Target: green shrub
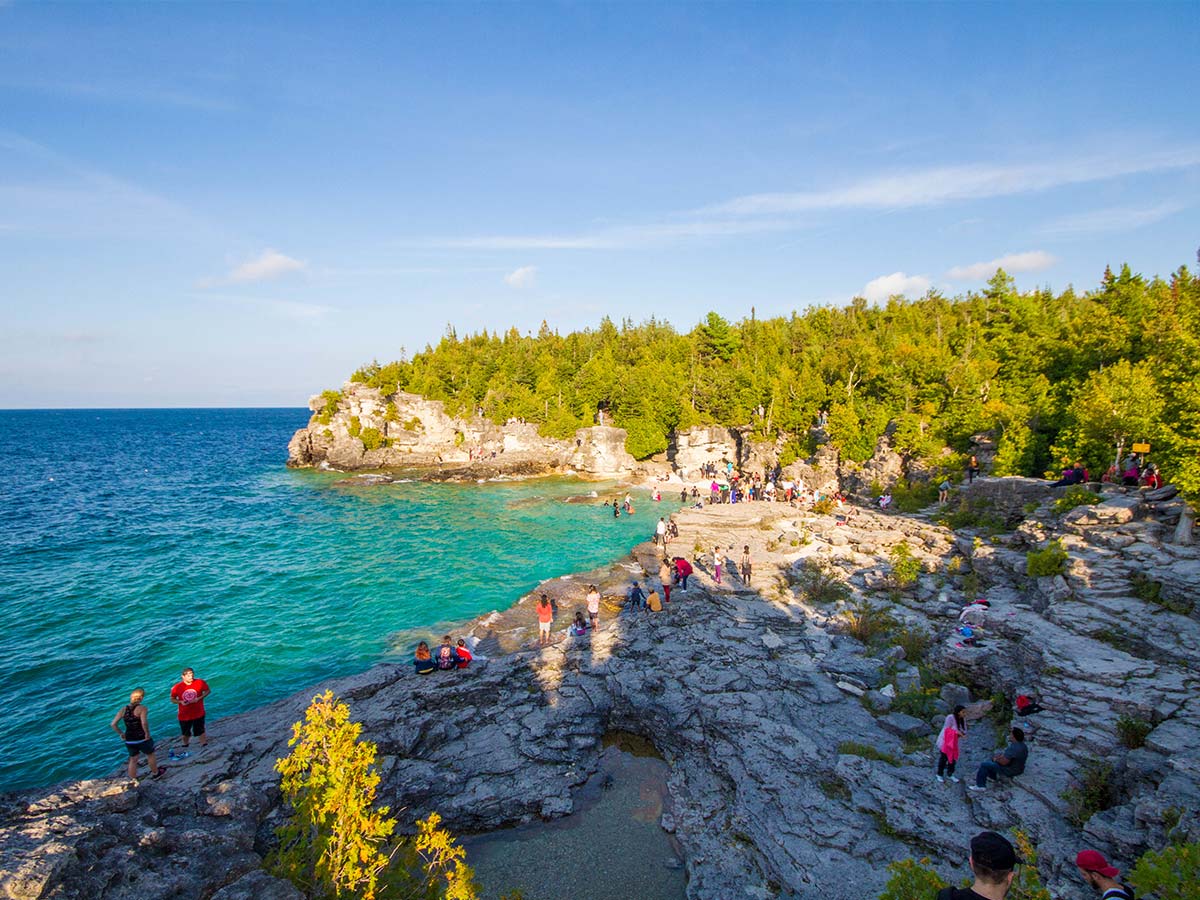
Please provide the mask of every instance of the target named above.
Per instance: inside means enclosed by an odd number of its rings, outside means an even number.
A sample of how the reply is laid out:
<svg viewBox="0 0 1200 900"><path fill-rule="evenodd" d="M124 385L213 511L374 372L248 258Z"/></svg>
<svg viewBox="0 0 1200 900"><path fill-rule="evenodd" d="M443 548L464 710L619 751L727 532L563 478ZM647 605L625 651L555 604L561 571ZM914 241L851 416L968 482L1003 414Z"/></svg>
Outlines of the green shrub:
<svg viewBox="0 0 1200 900"><path fill-rule="evenodd" d="M1197 900L1197 886L1200 882L1200 841L1179 845L1169 846L1158 852L1150 851L1141 857L1130 873L1129 880L1139 895L1151 895L1159 900Z"/></svg>
<svg viewBox="0 0 1200 900"><path fill-rule="evenodd" d="M869 745L854 741L843 741L838 746L838 753L842 755L852 755L872 760L881 761L893 766L900 766L902 762L893 755Z"/></svg>
<svg viewBox="0 0 1200 900"><path fill-rule="evenodd" d="M390 423L395 423L399 421L399 413L397 405L393 401L389 401L386 405L385 410L385 422Z"/></svg>
<svg viewBox="0 0 1200 900"><path fill-rule="evenodd" d="M1081 485L1073 485L1068 487L1064 494L1055 500L1052 506L1052 510L1055 515L1060 516L1079 506L1086 505L1094 505L1100 501L1099 496Z"/></svg>
<svg viewBox="0 0 1200 900"><path fill-rule="evenodd" d="M404 422L402 427L407 431L412 432L416 432L423 429L423 424L421 420L418 416L414 416Z"/></svg>
<svg viewBox="0 0 1200 900"><path fill-rule="evenodd" d="M1186 599L1167 598L1162 595L1162 583L1154 580L1140 572L1136 572L1130 576L1130 582L1133 595L1137 598L1182 615L1189 615L1194 607L1194 603Z"/></svg>
<svg viewBox="0 0 1200 900"><path fill-rule="evenodd" d="M850 589L841 579L831 564L816 558L808 558L793 570L792 581L803 593L809 603L823 605L847 600L850 595Z"/></svg>
<svg viewBox="0 0 1200 900"><path fill-rule="evenodd" d="M1029 552L1027 556L1027 574L1031 577L1043 577L1065 574L1068 556L1060 541L1052 540L1043 549Z"/></svg>
<svg viewBox="0 0 1200 900"><path fill-rule="evenodd" d="M383 436L378 429L371 427L362 430L359 436L366 450L371 451L376 450L383 446L385 442Z"/></svg>
<svg viewBox="0 0 1200 900"><path fill-rule="evenodd" d="M832 514L836 506L835 501L829 497L822 497L812 506L812 511L819 515L825 515Z"/></svg>
<svg viewBox="0 0 1200 900"><path fill-rule="evenodd" d="M1035 512L1038 508L1040 504L1036 501L1030 501L1023 505L1023 510L1026 515L1029 515Z"/></svg>
<svg viewBox="0 0 1200 900"><path fill-rule="evenodd" d="M1146 737L1154 727L1150 722L1123 714L1117 720L1116 729L1122 744L1127 748L1136 749L1144 746Z"/></svg>
<svg viewBox="0 0 1200 900"><path fill-rule="evenodd" d="M905 626L899 628L890 636L890 640L904 649L906 660L914 664L919 664L925 660L932 645L934 639L931 633L921 628Z"/></svg>
<svg viewBox="0 0 1200 900"><path fill-rule="evenodd" d="M360 418L356 416L352 416L350 419L348 431L351 437L359 437L361 433L362 429Z"/></svg>
<svg viewBox="0 0 1200 900"><path fill-rule="evenodd" d="M889 553L892 568L891 579L898 588L905 588L916 582L921 572L921 564L912 554L911 548L905 540L892 547Z"/></svg>
<svg viewBox="0 0 1200 900"><path fill-rule="evenodd" d="M867 645L873 644L892 632L897 624L891 612L884 608L873 604L865 598L859 600L840 616L848 634Z"/></svg>
<svg viewBox="0 0 1200 900"><path fill-rule="evenodd" d="M889 877L878 900L930 900L941 890L949 885L930 865L930 858L924 857L918 861L911 859L897 860L887 866Z"/></svg>
<svg viewBox="0 0 1200 900"><path fill-rule="evenodd" d="M934 688L918 688L897 694L890 709L925 720L932 718L937 712L938 691Z"/></svg>
<svg viewBox="0 0 1200 900"><path fill-rule="evenodd" d="M1116 805L1118 801L1118 793L1114 778L1114 771L1112 765L1102 760L1094 759L1085 763L1074 780L1074 784L1062 792L1061 797L1067 802L1068 808L1066 815L1067 820L1077 827L1082 828L1095 813L1108 809Z"/></svg>
<svg viewBox="0 0 1200 900"><path fill-rule="evenodd" d="M851 798L851 792L845 783L840 778L834 777L829 778L821 778L818 782L818 787L828 799L833 800L849 801Z"/></svg>
<svg viewBox="0 0 1200 900"><path fill-rule="evenodd" d="M985 501L974 501L969 503L963 501L956 507L943 509L936 517L937 522L952 530L980 530L989 534L996 534L1005 531L1005 521L991 510L991 504Z"/></svg>
<svg viewBox="0 0 1200 900"><path fill-rule="evenodd" d="M914 481L916 482L898 482L893 488L893 507L902 512L913 513L930 506L936 502L939 492L937 486L930 482Z"/></svg>
<svg viewBox="0 0 1200 900"><path fill-rule="evenodd" d="M317 421L323 425L329 425L333 416L337 411L339 405L342 398L341 392L329 390L325 390L320 396L323 404L320 410L316 415Z"/></svg>

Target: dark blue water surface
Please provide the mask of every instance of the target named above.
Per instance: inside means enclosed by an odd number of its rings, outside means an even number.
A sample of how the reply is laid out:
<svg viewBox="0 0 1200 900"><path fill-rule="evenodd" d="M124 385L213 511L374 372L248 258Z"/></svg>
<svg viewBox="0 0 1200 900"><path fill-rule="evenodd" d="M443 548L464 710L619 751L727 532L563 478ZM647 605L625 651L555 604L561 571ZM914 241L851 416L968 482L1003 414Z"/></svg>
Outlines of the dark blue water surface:
<svg viewBox="0 0 1200 900"><path fill-rule="evenodd" d="M544 578L605 564L648 536L654 519L648 514L613 521L598 505L561 502L568 495L586 493L596 486L566 479L460 486L413 482L378 486L338 486L339 474L285 469L286 443L309 415L302 409L208 410L0 411L0 612L0 790L111 772L125 755L107 724L134 687L145 686L155 738L177 733L167 693L185 665L211 685L210 719L280 698L327 676L355 672L394 653L409 653L413 632L508 606Z"/></svg>

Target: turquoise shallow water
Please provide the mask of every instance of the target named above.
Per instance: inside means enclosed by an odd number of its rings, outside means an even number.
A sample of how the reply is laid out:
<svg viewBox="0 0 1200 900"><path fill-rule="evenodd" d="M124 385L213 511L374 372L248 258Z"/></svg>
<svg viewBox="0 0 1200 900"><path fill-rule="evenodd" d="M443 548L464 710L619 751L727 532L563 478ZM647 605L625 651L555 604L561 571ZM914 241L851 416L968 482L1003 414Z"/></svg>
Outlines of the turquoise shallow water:
<svg viewBox="0 0 1200 900"><path fill-rule="evenodd" d="M168 693L183 666L191 666L214 690L206 705L211 719L275 700L328 676L350 673L401 652L414 630L507 607L543 579L608 563L650 535L654 519L645 504L635 517L614 520L597 505L561 502L597 486L565 479L464 486L411 483L371 487L335 485L342 475L285 469L286 440L307 421L307 410L0 411L0 576L0 790L111 772L125 755L107 725L134 686L146 687L155 738L177 734Z"/></svg>

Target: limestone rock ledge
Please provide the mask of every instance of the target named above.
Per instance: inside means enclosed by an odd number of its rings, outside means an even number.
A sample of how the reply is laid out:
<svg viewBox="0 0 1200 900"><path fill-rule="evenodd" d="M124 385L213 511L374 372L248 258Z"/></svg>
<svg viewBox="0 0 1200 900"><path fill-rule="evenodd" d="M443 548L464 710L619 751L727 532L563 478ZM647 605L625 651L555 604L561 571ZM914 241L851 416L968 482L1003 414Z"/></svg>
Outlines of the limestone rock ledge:
<svg viewBox="0 0 1200 900"><path fill-rule="evenodd" d="M631 472L637 463L625 449L625 430L602 425L578 430L573 440L558 440L539 435L535 425L516 421L500 426L483 417L460 418L447 415L442 402L403 392L385 396L379 389L348 381L331 409L322 394L310 398L309 407L314 413L307 426L297 431L288 444L289 467L323 467L346 471L395 468L421 468L459 474L464 481L512 473L522 475L570 472L596 477L620 476Z"/></svg>
<svg viewBox="0 0 1200 900"><path fill-rule="evenodd" d="M671 825L687 856L689 898L820 897L842 900L878 896L891 860L929 855L944 874L964 875L967 841L977 830L1023 825L1038 846L1041 873L1056 898L1085 900L1072 860L1080 846L1093 846L1128 865L1145 849L1162 845L1175 808L1187 810L1174 827L1197 839L1200 802L1200 626L1194 600L1200 581L1200 551L1161 540L1175 507L1142 495L1132 507L1114 494L1101 499L1135 516L1055 517L1047 499L1016 532L992 536L951 532L924 519L863 510L841 521L772 504L750 503L682 511L679 547L749 544L755 563L753 586L730 576L715 584L708 553L697 559L694 580L659 616L615 614L628 578L655 570L651 545L609 570L547 581L565 622L582 603L587 584L598 583L605 598L600 631L540 649L530 645L531 599L472 625L490 659L468 670L417 677L406 662L331 681L259 709L212 724L213 746L156 781L133 787L120 778L72 783L0 797L0 897L107 899L291 897L286 886L256 872L281 813L273 764L311 697L327 687L346 700L379 750L380 796L406 825L436 809L454 831L483 830L571 811L572 789L594 772L604 731L621 728L648 737L670 762ZM1026 721L1032 751L1027 774L979 795L933 779L932 736L951 703L975 699L972 710L983 716L994 693L1035 692L1049 711ZM884 604L905 623L933 633L932 663L967 683L944 684L927 719L888 708L924 677L898 647L868 648L846 634L835 604L811 601L800 576L815 560L847 584L852 596ZM1116 805L1091 817L1082 832L1067 822L1063 792L1087 760L1110 761L1119 790ZM960 647L954 628L968 588L994 601L982 617L983 647ZM1033 580L1024 575L1025 553L1057 537L1071 558L1063 576ZM997 746L995 723L977 717L969 727L959 771L964 779ZM914 585L889 588L890 550L903 541L924 569ZM1117 733L1120 715L1144 720L1151 728L1141 749L1125 749ZM1147 577L1160 587L1142 600Z"/></svg>

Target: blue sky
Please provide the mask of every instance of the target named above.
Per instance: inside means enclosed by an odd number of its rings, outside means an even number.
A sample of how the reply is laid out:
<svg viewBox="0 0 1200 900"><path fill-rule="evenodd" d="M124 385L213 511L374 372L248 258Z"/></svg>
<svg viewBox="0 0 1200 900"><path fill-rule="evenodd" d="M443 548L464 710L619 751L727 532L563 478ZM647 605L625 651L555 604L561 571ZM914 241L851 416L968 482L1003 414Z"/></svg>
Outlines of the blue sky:
<svg viewBox="0 0 1200 900"><path fill-rule="evenodd" d="M1199 3L1123 4L400 4L65 4L0 2L0 407L303 405L311 393L340 383L360 363L419 351L447 328L536 330L543 319L562 332L613 319L663 317L685 331L712 308L730 318L787 314L813 304L980 288L1000 261L1025 286L1093 288L1108 262L1152 275L1195 263L1200 237Z"/></svg>

